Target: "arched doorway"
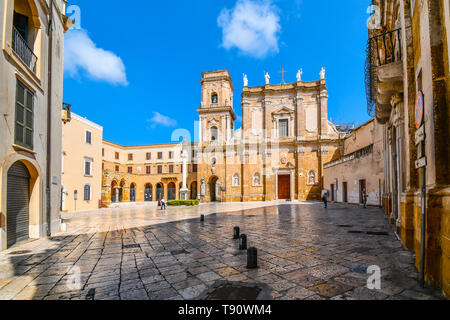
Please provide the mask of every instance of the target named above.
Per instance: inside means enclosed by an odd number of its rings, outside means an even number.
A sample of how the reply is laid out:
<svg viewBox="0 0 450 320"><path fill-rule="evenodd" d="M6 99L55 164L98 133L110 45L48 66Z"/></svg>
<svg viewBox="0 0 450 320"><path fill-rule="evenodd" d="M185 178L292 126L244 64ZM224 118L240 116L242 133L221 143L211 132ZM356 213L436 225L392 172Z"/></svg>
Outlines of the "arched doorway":
<svg viewBox="0 0 450 320"><path fill-rule="evenodd" d="M218 177L215 176L211 177L209 184L210 194L211 203L212 202L214 202L218 201L220 194L220 181Z"/></svg>
<svg viewBox="0 0 450 320"><path fill-rule="evenodd" d="M125 185L125 181L121 179L120 186L118 194L118 202L123 202L123 193Z"/></svg>
<svg viewBox="0 0 450 320"><path fill-rule="evenodd" d="M197 182L192 182L190 188L190 199L192 200L196 200L197 198Z"/></svg>
<svg viewBox="0 0 450 320"><path fill-rule="evenodd" d="M136 186L133 182L130 187L130 202L135 202L136 200Z"/></svg>
<svg viewBox="0 0 450 320"><path fill-rule="evenodd" d="M111 184L111 202L114 203L118 201L119 197L119 188L118 183L115 179Z"/></svg>
<svg viewBox="0 0 450 320"><path fill-rule="evenodd" d="M152 192L153 190L152 185L148 183L148 184L145 185L144 197L144 201L149 202L151 202L153 200L152 196Z"/></svg>
<svg viewBox="0 0 450 320"><path fill-rule="evenodd" d="M29 215L30 197L30 174L25 164L20 161L16 161L10 168L7 175L7 215L6 219L7 229L7 248L18 242L29 238L29 229L30 219Z"/></svg>
<svg viewBox="0 0 450 320"><path fill-rule="evenodd" d="M164 192L163 185L160 183L158 183L156 187L156 200L159 200L163 198L164 196Z"/></svg>
<svg viewBox="0 0 450 320"><path fill-rule="evenodd" d="M168 201L175 200L176 198L176 186L174 182L172 182L168 184L168 192L167 199Z"/></svg>

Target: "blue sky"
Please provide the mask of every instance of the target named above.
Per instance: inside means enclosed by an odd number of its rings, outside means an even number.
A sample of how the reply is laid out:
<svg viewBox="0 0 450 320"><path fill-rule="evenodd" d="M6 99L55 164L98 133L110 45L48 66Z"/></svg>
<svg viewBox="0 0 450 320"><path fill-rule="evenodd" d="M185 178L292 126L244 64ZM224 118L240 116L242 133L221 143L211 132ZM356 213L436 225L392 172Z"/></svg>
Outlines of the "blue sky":
<svg viewBox="0 0 450 320"><path fill-rule="evenodd" d="M170 142L173 129L184 128L194 132L194 121L199 120L196 110L200 105L200 78L203 71L226 69L230 70L235 89L234 109L237 114L241 114L242 73L248 74L249 87L264 84L264 70L270 73L272 83L281 83L281 76L278 72L283 68L288 71L285 75L286 82L294 82L298 68L303 68L303 81L318 80L321 67L325 66L329 96L329 117L335 122L364 122L368 120L364 87L364 65L369 1L359 0L336 1L296 0L237 0L140 1L128 3L120 0L101 1L75 0L68 3L80 7L80 30L70 30L66 35L64 91L64 101L71 104L74 112L104 126L104 139L125 145L137 145ZM67 15L78 17L74 10Z"/></svg>

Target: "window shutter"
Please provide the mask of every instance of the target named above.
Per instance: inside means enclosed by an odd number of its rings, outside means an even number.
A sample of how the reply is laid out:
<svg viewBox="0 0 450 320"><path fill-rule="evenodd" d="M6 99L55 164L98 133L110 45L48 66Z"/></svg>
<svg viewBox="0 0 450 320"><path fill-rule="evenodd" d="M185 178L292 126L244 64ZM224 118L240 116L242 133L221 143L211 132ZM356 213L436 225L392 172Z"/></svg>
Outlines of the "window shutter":
<svg viewBox="0 0 450 320"><path fill-rule="evenodd" d="M19 81L17 81L16 92L16 101L15 124L15 143L28 148L33 149L33 135L34 117L33 113L34 105L34 95Z"/></svg>

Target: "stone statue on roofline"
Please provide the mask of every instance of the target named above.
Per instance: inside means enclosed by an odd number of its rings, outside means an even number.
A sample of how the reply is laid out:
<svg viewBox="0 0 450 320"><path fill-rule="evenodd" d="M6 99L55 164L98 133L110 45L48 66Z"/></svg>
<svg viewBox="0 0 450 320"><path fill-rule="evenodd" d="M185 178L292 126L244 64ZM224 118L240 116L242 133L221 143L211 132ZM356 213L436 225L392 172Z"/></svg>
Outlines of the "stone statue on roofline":
<svg viewBox="0 0 450 320"><path fill-rule="evenodd" d="M246 74L243 74L243 79L244 87L248 87L248 78Z"/></svg>
<svg viewBox="0 0 450 320"><path fill-rule="evenodd" d="M320 79L322 80L326 78L325 77L326 71L324 67L323 66L319 74L320 75Z"/></svg>
<svg viewBox="0 0 450 320"><path fill-rule="evenodd" d="M265 83L266 85L270 84L270 76L268 72L266 72L265 75Z"/></svg>
<svg viewBox="0 0 450 320"><path fill-rule="evenodd" d="M302 80L302 76L303 72L302 69L299 69L297 73L296 79L297 77L297 82L303 81Z"/></svg>

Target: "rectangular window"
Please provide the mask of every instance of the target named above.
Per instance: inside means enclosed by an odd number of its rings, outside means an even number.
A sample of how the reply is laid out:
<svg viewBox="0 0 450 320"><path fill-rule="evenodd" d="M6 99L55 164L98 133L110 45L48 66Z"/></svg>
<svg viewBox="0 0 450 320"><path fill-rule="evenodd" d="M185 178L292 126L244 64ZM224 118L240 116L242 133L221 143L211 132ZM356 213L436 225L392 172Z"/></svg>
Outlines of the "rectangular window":
<svg viewBox="0 0 450 320"><path fill-rule="evenodd" d="M151 153L149 152L147 153L146 154L146 158L147 160L151 160Z"/></svg>
<svg viewBox="0 0 450 320"><path fill-rule="evenodd" d="M128 173L131 173L129 174L133 173L133 168L132 167L128 167Z"/></svg>
<svg viewBox="0 0 450 320"><path fill-rule="evenodd" d="M31 149L33 149L33 125L34 121L33 118L34 94L30 91L19 81L17 81L16 94L16 101L15 124L15 143L24 147Z"/></svg>
<svg viewBox="0 0 450 320"><path fill-rule="evenodd" d="M102 155L104 158L105 153L104 148L102 148Z"/></svg>
<svg viewBox="0 0 450 320"><path fill-rule="evenodd" d="M169 159L173 159L173 157L174 153L170 151L169 154Z"/></svg>
<svg viewBox="0 0 450 320"><path fill-rule="evenodd" d="M119 160L119 152L115 152L115 159L118 160Z"/></svg>
<svg viewBox="0 0 450 320"><path fill-rule="evenodd" d="M158 160L161 160L163 157L163 153L162 152L158 152Z"/></svg>
<svg viewBox="0 0 450 320"><path fill-rule="evenodd" d="M84 200L86 201L90 201L91 199L91 186L89 185L85 185L84 188Z"/></svg>
<svg viewBox="0 0 450 320"><path fill-rule="evenodd" d="M131 161L133 160L133 154L131 153L129 154L128 155L128 160Z"/></svg>
<svg viewBox="0 0 450 320"><path fill-rule="evenodd" d="M173 173L174 171L174 166L173 165L169 165L169 173Z"/></svg>
<svg viewBox="0 0 450 320"><path fill-rule="evenodd" d="M85 133L85 143L88 144L92 144L92 133L90 131L86 130Z"/></svg>
<svg viewBox="0 0 450 320"><path fill-rule="evenodd" d="M85 176L92 176L92 164L93 160L89 158L85 158L84 162L85 166L84 165L85 169L85 173L84 171Z"/></svg>
<svg viewBox="0 0 450 320"><path fill-rule="evenodd" d="M289 120L279 120L279 136L282 137L289 137Z"/></svg>
<svg viewBox="0 0 450 320"><path fill-rule="evenodd" d="M104 171L105 166L103 162L102 165L102 171Z"/></svg>
<svg viewBox="0 0 450 320"><path fill-rule="evenodd" d="M151 168L152 167L148 166L146 168L146 174L151 174Z"/></svg>
<svg viewBox="0 0 450 320"><path fill-rule="evenodd" d="M117 164L115 167L115 171L118 172L119 172L119 167Z"/></svg>
<svg viewBox="0 0 450 320"><path fill-rule="evenodd" d="M197 169L197 164L193 164L192 167L193 173L197 173L198 167Z"/></svg>
<svg viewBox="0 0 450 320"><path fill-rule="evenodd" d="M156 168L158 168L157 171L158 169L158 174L162 174L162 166L160 165Z"/></svg>

